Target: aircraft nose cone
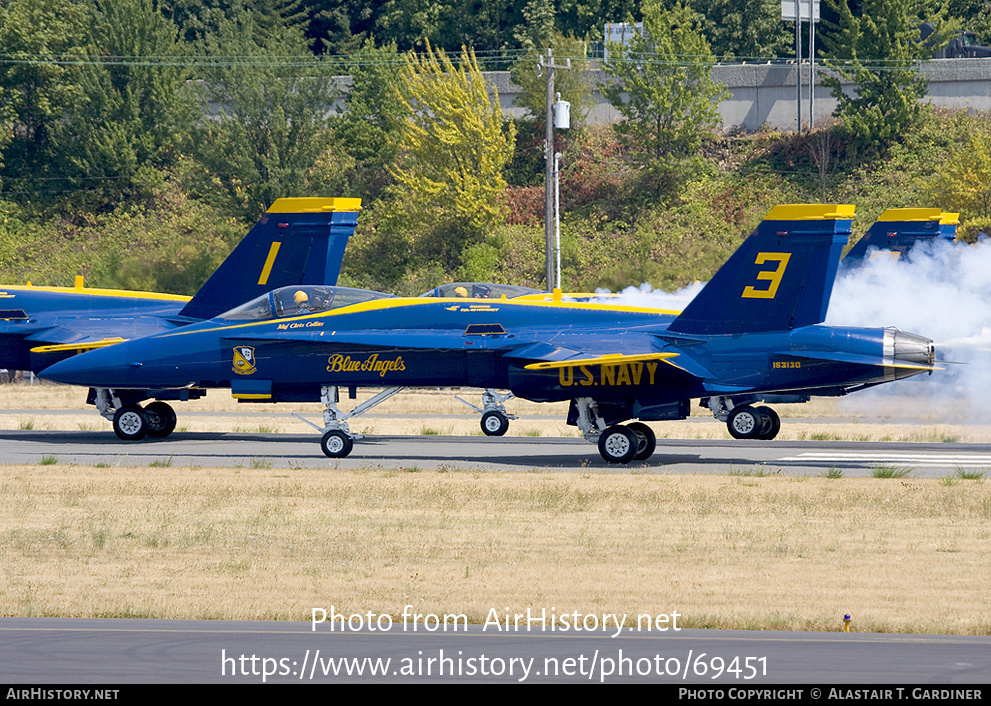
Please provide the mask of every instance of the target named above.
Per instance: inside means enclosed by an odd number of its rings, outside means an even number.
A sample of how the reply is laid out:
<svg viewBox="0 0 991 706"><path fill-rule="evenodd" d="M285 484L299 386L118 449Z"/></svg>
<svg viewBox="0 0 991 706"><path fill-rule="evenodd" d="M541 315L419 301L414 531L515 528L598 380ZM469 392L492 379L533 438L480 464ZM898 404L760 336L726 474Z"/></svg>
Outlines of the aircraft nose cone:
<svg viewBox="0 0 991 706"><path fill-rule="evenodd" d="M128 343L124 342L80 354L56 363L40 372L40 377L57 382L74 385L98 387L110 387L127 383L128 373L140 368L140 363L135 363L127 360Z"/></svg>

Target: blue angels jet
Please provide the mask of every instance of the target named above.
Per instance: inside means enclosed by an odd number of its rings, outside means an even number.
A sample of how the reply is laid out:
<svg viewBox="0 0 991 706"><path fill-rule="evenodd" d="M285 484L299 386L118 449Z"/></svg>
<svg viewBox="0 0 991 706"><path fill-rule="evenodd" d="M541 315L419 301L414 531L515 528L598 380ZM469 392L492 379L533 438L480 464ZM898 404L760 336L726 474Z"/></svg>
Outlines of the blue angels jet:
<svg viewBox="0 0 991 706"><path fill-rule="evenodd" d="M954 241L959 220L958 214L944 212L938 208L896 208L885 210L841 261L841 269L852 270L867 261L879 258L905 259L911 250L918 245ZM765 406L754 408L754 403L798 403L810 401L812 394L846 394L842 389L815 390L807 392L793 391L786 395L756 394L702 398L702 406L708 408L719 421L727 423L729 434L735 438L757 438L767 440L774 438L780 429L780 419L772 408ZM479 299L499 298L541 300L551 298L551 293L519 286L479 282L456 282L438 287L422 295L426 297L457 297ZM459 401L481 414L481 428L486 435L494 436L506 434L510 420L518 418L506 410L504 402L513 397L513 393L503 394L493 389L483 391L481 408L457 397ZM624 299L623 295L596 293L564 293L563 300L605 303ZM732 409L749 405L745 411L737 414L730 424L729 417ZM651 295L636 297L645 306L644 300L649 301ZM671 302L672 297L661 292L666 302Z"/></svg>
<svg viewBox="0 0 991 706"><path fill-rule="evenodd" d="M620 463L649 458L655 447L654 434L644 422L686 418L692 398L738 399L751 395L786 394L796 391L841 394L934 370L934 344L929 338L888 328L853 328L822 325L842 250L850 234L854 206L813 204L775 207L683 312L564 301L556 293L550 301L468 300L461 298L398 298L376 292L335 287L280 288L210 320L178 330L91 351L53 365L41 377L72 384L125 390L231 388L235 398L260 401L322 401L325 405L321 447L330 458L349 455L355 439L346 421L406 386L462 386L510 390L515 396L539 402L570 400L569 422L596 444L605 461ZM755 435L763 430L764 413L748 404L731 406L728 422ZM338 388L389 387L349 412L338 409ZM307 293L307 308L293 306L298 291ZM141 413L136 411L133 434L142 434Z"/></svg>
<svg viewBox="0 0 991 706"><path fill-rule="evenodd" d="M171 331L210 318L279 286L302 284L336 284L347 242L355 230L361 200L352 198L284 198L276 200L227 258L192 298L176 295L83 287L81 276L76 278L76 287L0 286L0 368L38 372L58 361L81 352L125 340ZM163 399L193 399L203 392L197 390L159 391L157 400L146 407L152 435L165 436L175 427L175 412ZM113 420L121 408L132 407L146 398L133 390L92 389L90 399L103 415Z"/></svg>

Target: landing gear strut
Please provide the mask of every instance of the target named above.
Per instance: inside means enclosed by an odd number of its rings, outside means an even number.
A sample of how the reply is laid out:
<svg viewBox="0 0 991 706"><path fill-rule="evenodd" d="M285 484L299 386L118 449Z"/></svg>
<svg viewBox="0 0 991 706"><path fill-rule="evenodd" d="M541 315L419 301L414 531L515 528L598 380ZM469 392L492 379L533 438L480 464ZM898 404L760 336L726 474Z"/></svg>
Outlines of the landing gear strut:
<svg viewBox="0 0 991 706"><path fill-rule="evenodd" d="M158 401L151 402L143 408L137 403L124 404L114 390L106 388L96 388L93 400L101 416L112 421L114 432L121 439L127 441L136 441L145 437L162 438L166 437L174 431L177 421L176 413L171 406L164 402Z"/></svg>
<svg viewBox="0 0 991 706"><path fill-rule="evenodd" d="M337 386L322 386L321 391L321 401L325 406L324 415L324 426L320 427L293 412L292 416L306 423L322 433L321 448L324 454L331 458L343 458L349 455L353 449L354 441L361 438L361 435L352 433L346 421L371 409L404 389L400 386L387 388L373 397L348 412L344 412L337 407L339 399Z"/></svg>
<svg viewBox="0 0 991 706"><path fill-rule="evenodd" d="M608 426L599 413L597 404L592 398L577 398L575 402L578 414L577 425L586 439L597 444L601 457L608 462L622 464L636 460L640 461L647 460L654 453L656 446L656 436L649 426L641 422L633 422L625 426L621 425Z"/></svg>
<svg viewBox="0 0 991 706"><path fill-rule="evenodd" d="M454 398L483 415L481 421L481 429L486 436L503 436L509 428L509 420L519 418L507 412L503 403L515 396L511 393L503 395L490 388L483 391L483 407L480 408L458 397Z"/></svg>
<svg viewBox="0 0 991 706"><path fill-rule="evenodd" d="M713 397L704 402L716 418L726 423L730 435L737 439L749 439L770 440L776 437L781 427L780 417L772 408L764 406L754 407L748 404L734 405L732 399L721 397Z"/></svg>

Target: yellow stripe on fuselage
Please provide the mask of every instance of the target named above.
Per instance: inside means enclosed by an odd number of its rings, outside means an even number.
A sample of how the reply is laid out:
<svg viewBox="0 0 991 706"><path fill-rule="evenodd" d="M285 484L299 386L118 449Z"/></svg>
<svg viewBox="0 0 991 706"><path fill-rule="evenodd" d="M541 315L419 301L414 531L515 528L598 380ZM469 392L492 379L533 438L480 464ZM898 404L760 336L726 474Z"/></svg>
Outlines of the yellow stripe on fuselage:
<svg viewBox="0 0 991 706"><path fill-rule="evenodd" d="M462 305L466 312L471 312L470 305L488 305L492 309L482 310L474 310L478 313L491 313L499 308L509 306L518 307L555 308L663 315L676 316L682 312L650 308L576 302L526 301L518 302L514 300L417 297L401 298L397 297L362 302L328 311L287 318L252 321L212 328L208 331L220 331L301 321L328 318L338 316L387 310L404 307L419 307L439 304L456 303ZM196 334L204 329L190 330L180 330L161 336L168 337Z"/></svg>
<svg viewBox="0 0 991 706"><path fill-rule="evenodd" d="M63 294L78 294L100 296L142 299L154 299L164 301L189 302L192 297L180 295L150 292L96 288L85 288L14 285L0 287L0 294L7 291L20 292L43 292Z"/></svg>
<svg viewBox="0 0 991 706"><path fill-rule="evenodd" d="M538 370L595 365L618 365L627 363L642 362L656 360L665 360L669 358L677 357L680 353L668 352L661 353L629 355L619 354L608 354L593 358L573 359L562 361L542 362L526 365L524 369L533 370Z"/></svg>

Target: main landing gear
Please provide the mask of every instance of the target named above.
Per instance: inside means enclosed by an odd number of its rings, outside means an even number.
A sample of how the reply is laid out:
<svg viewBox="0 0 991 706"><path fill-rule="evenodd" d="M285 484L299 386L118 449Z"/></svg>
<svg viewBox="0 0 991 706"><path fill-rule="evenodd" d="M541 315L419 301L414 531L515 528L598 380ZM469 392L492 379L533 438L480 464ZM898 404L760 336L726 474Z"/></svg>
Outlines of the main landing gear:
<svg viewBox="0 0 991 706"><path fill-rule="evenodd" d="M726 423L730 435L737 439L749 439L770 440L776 437L780 430L781 424L779 415L770 407L762 406L755 407L747 404L734 406L731 399L722 397L711 397L705 403L716 418Z"/></svg>
<svg viewBox="0 0 991 706"><path fill-rule="evenodd" d="M578 412L577 424L583 435L587 440L597 443L600 454L606 462L619 464L647 460L654 453L656 446L656 436L649 426L641 422L633 422L626 425L616 425L608 426L599 414L596 402L590 398L580 398L575 401Z"/></svg>
<svg viewBox="0 0 991 706"><path fill-rule="evenodd" d="M337 386L322 386L321 391L321 401L325 406L324 415L324 424L322 428L295 413L292 416L308 424L322 433L321 448L324 454L331 458L343 458L349 455L353 449L354 441L362 437L351 432L346 421L371 409L404 389L400 386L388 388L348 412L344 412L337 407L339 395Z"/></svg>
<svg viewBox="0 0 991 706"><path fill-rule="evenodd" d="M457 396L456 399L482 415L480 425L484 434L488 436L504 436L509 427L509 421L518 417L507 412L503 403L515 396L511 393L503 395L490 388L483 391L483 407L479 408Z"/></svg>
<svg viewBox="0 0 991 706"><path fill-rule="evenodd" d="M143 407L136 403L124 404L111 388L96 388L94 402L101 416L112 421L114 432L121 439L127 441L136 441L148 436L154 438L163 438L169 436L176 427L177 417L173 408L165 402L157 401L152 402Z"/></svg>

